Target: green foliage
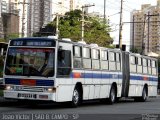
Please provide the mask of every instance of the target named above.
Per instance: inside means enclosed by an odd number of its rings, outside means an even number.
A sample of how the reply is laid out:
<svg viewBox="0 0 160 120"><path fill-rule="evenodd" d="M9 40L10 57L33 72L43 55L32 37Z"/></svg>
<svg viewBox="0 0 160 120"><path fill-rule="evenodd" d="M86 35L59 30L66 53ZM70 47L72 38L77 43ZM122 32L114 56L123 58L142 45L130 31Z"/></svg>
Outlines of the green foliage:
<svg viewBox="0 0 160 120"><path fill-rule="evenodd" d="M131 47L130 52L135 53L142 53L142 49L135 48L132 48Z"/></svg>
<svg viewBox="0 0 160 120"><path fill-rule="evenodd" d="M110 29L109 25L103 23L102 19L101 19L94 17L85 17L85 20L90 22L86 22L84 28L84 39L88 44L93 43L95 43L99 45L99 46L103 46L106 47L113 43L113 39L111 38L109 33ZM59 19L59 37L62 38L69 38L73 40L74 41L80 41L81 39L81 21L82 17L81 14L82 14L81 10L76 10L68 12L64 16ZM55 20L52 22L48 24L46 28L49 28L49 26L52 26L53 30L53 32L55 32L56 24L56 17Z"/></svg>
<svg viewBox="0 0 160 120"><path fill-rule="evenodd" d="M32 36L35 37L49 36L51 36L55 35L56 31L56 26L55 22L49 22L51 23L47 24L48 25L44 27L46 28L41 28L39 32L35 33L34 32Z"/></svg>
<svg viewBox="0 0 160 120"><path fill-rule="evenodd" d="M7 42L12 39L19 38L19 34L8 34L7 36L6 34L5 41L6 42Z"/></svg>
<svg viewBox="0 0 160 120"><path fill-rule="evenodd" d="M101 46L107 47L109 45L113 42L113 39L110 37L109 32L109 26L104 24L103 21L95 17L96 18L90 17L85 17L85 21L86 20L90 22L85 23L84 30L84 40L88 43L95 43ZM79 10L74 10L76 11L72 11L65 14L66 15L65 18L60 20L60 28L59 26L60 32L60 37L63 38L70 38L74 41L80 41L81 39L81 13L83 13Z"/></svg>
<svg viewBox="0 0 160 120"><path fill-rule="evenodd" d="M6 40L2 38L0 38L0 42L6 42Z"/></svg>
<svg viewBox="0 0 160 120"><path fill-rule="evenodd" d="M3 90L0 90L0 95L2 98L3 94Z"/></svg>

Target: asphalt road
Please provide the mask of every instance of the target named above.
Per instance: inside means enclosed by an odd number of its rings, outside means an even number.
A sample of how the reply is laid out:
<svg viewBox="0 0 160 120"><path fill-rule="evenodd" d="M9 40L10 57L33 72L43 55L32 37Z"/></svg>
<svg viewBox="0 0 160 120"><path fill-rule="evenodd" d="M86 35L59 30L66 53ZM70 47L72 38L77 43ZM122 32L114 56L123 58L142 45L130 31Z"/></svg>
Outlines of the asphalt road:
<svg viewBox="0 0 160 120"><path fill-rule="evenodd" d="M156 97L158 98L151 98L146 101L148 102L135 102L131 99L129 100L122 100L119 102L112 105L103 104L98 101L85 101L82 105L77 108L69 108L69 106L65 103L51 103L34 105L34 106L30 105L26 102L8 101L0 100L0 119L3 120L10 120L14 119L14 120L18 119L19 120L23 119L26 120L30 119L35 120L46 120L46 119L50 120L54 119L63 120L69 119L75 120L73 119L82 120L80 119L86 120L90 119L91 120L107 120L105 119L111 120L109 119L117 120L121 119L126 120L159 120L160 118L160 107L160 97ZM142 119L146 117L149 119ZM16 115L20 115L21 116L16 116Z"/></svg>

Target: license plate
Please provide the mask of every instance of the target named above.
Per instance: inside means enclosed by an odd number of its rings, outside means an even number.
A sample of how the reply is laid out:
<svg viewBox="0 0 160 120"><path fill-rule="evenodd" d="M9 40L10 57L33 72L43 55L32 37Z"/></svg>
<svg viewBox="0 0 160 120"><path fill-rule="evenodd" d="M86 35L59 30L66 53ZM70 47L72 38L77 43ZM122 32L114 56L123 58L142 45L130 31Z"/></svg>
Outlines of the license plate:
<svg viewBox="0 0 160 120"><path fill-rule="evenodd" d="M18 93L18 98L36 98L36 94L32 94L24 93Z"/></svg>

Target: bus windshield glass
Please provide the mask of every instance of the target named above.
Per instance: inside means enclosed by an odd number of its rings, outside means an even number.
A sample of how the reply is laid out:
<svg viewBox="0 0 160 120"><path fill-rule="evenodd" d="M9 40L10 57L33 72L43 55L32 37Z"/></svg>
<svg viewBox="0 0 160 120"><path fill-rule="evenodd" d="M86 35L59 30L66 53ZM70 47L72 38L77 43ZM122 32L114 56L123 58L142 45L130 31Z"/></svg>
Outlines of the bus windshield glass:
<svg viewBox="0 0 160 120"><path fill-rule="evenodd" d="M7 56L5 71L5 74L8 75L12 75L29 76L38 76L49 77L53 77L54 75L55 56L55 49L53 48L17 48L13 47L15 48L9 48Z"/></svg>

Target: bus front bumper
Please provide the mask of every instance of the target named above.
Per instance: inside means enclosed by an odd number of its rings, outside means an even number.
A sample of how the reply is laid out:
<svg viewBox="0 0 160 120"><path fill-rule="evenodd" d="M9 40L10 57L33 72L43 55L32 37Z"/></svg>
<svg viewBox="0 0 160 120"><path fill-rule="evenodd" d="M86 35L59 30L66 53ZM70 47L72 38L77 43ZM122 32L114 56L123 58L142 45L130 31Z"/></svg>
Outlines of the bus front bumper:
<svg viewBox="0 0 160 120"><path fill-rule="evenodd" d="M15 99L31 100L40 100L51 101L55 101L55 95L56 97L55 93L40 92L34 92L20 91L12 91L4 90L4 98Z"/></svg>

